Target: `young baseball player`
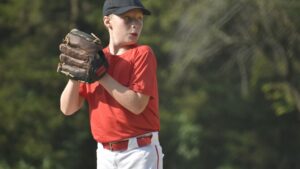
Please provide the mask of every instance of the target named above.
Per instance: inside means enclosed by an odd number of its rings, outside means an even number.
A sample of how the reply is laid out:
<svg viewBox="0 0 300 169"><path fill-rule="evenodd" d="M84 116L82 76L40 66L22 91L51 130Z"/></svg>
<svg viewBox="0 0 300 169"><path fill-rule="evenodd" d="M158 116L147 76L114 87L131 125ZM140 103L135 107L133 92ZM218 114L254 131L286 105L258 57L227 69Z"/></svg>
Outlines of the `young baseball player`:
<svg viewBox="0 0 300 169"><path fill-rule="evenodd" d="M66 115L71 115L81 109L85 99L89 106L91 132L98 144L97 153L97 169L162 169L163 163L163 155L158 136L158 132L160 128L157 81L156 74L157 65L155 55L150 47L145 45L139 45L138 40L142 32L144 15L151 15L150 11L145 8L139 0L106 0L103 7L103 22L109 33L110 37L108 46L103 50L109 66L106 74L100 80L93 83L85 83L70 79L61 95L61 111Z"/></svg>

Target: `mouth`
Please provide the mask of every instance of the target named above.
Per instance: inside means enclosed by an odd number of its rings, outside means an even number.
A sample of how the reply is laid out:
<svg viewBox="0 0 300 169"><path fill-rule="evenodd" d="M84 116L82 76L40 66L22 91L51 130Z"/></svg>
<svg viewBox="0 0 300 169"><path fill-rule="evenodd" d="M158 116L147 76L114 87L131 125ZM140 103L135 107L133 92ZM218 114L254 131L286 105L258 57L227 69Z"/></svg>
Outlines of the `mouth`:
<svg viewBox="0 0 300 169"><path fill-rule="evenodd" d="M138 33L130 33L131 36L137 37L138 35Z"/></svg>

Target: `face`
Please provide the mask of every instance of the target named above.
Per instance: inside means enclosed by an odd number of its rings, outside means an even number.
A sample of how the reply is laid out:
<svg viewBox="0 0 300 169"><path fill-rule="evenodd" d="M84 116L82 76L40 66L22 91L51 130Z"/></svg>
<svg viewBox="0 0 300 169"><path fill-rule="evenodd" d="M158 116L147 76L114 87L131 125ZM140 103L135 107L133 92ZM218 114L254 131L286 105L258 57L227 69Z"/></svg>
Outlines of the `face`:
<svg viewBox="0 0 300 169"><path fill-rule="evenodd" d="M104 23L107 28L108 28L110 35L110 43L112 43L115 45L122 46L126 46L136 44L138 40L142 30L143 24L143 15L142 11L138 9L134 9L120 15L115 15L113 14L109 16L105 16L104 19Z"/></svg>

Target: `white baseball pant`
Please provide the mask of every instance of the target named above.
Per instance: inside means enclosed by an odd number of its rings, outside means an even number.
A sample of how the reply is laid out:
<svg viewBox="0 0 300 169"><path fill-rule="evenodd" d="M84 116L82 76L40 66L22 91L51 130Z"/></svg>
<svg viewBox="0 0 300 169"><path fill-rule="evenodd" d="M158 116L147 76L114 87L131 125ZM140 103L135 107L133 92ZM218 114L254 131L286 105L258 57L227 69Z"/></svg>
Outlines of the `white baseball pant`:
<svg viewBox="0 0 300 169"><path fill-rule="evenodd" d="M164 154L162 153L162 149L160 145L158 136L158 132L152 132L151 144L143 147L139 147L137 143L136 137L129 139L128 149L124 151L113 151L104 149L102 144L98 142L97 155L97 169L163 169L163 158Z"/></svg>

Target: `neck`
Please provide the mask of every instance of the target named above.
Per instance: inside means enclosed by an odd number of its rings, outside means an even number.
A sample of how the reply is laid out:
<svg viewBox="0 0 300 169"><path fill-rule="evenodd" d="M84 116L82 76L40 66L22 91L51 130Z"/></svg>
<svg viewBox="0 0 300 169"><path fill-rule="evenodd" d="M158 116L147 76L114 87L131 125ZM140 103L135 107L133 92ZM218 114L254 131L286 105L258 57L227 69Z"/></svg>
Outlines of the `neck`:
<svg viewBox="0 0 300 169"><path fill-rule="evenodd" d="M120 55L127 51L128 50L133 46L131 45L126 45L128 46L121 45L117 45L110 43L109 46L109 50L112 55Z"/></svg>

